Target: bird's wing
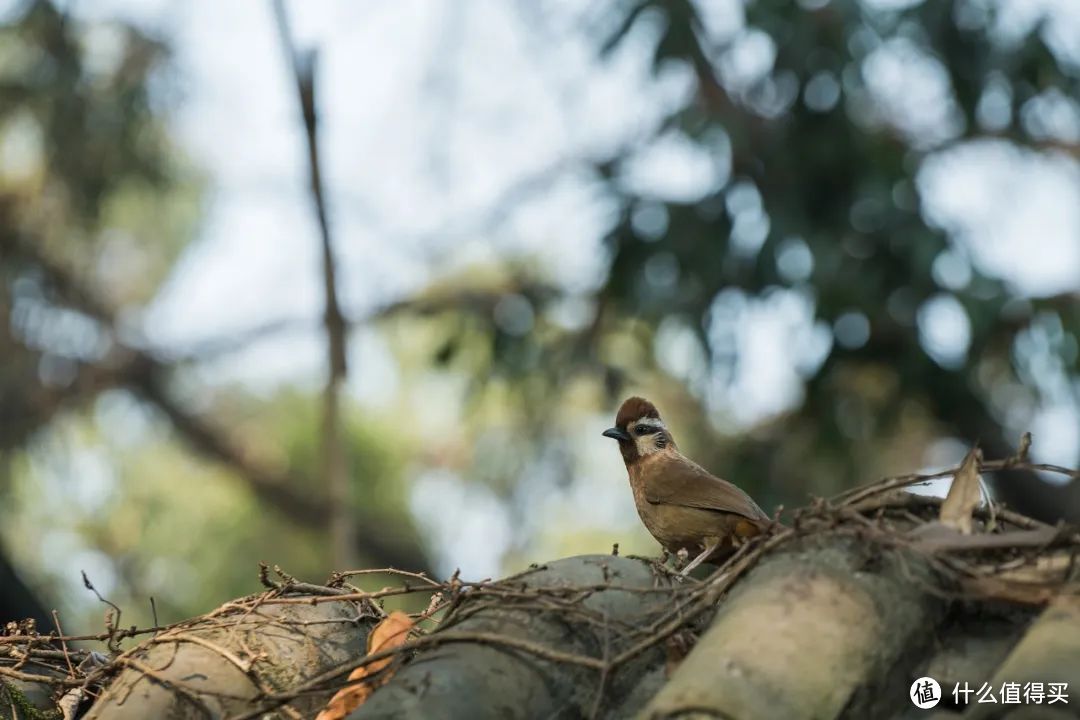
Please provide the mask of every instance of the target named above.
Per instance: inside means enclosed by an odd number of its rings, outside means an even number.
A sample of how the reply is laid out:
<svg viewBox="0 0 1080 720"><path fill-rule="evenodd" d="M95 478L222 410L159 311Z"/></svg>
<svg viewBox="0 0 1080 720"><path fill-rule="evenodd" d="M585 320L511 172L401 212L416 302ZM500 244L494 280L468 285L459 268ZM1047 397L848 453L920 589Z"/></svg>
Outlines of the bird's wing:
<svg viewBox="0 0 1080 720"><path fill-rule="evenodd" d="M770 518L748 495L735 485L712 475L702 467L685 459L661 477L654 476L653 482L646 484L645 491L646 499L652 504L668 504L737 514L756 521L768 522Z"/></svg>

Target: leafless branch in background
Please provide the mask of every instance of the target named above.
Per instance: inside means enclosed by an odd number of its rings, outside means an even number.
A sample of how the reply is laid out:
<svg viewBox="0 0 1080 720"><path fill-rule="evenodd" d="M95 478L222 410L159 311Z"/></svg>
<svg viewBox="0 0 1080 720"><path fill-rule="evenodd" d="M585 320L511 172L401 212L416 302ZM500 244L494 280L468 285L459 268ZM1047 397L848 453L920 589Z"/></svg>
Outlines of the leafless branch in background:
<svg viewBox="0 0 1080 720"><path fill-rule="evenodd" d="M46 275L49 286L66 302L99 322L101 329L108 333L114 349L98 362L81 364L75 383L79 391L58 389L49 395L36 398L40 402L76 405L110 388L125 388L162 413L182 440L202 457L221 463L236 473L262 502L303 527L323 527L333 511L331 504L322 494L310 492L311 478L268 463L230 433L228 427L188 408L168 386L177 361L126 342L115 332L116 312L96 289L70 269L47 254L38 238L0 230L0 261L30 263ZM426 567L427 559L415 540L402 536L392 524L373 512L362 519L369 532L355 538L356 550L366 556L397 567ZM5 346L0 333L0 351Z"/></svg>
<svg viewBox="0 0 1080 720"><path fill-rule="evenodd" d="M323 281L325 301L324 320L328 345L328 375L325 390L322 435L322 468L331 503L329 520L333 564L338 568L356 565L354 550L357 530L351 510L349 465L341 417L341 396L347 377L347 324L340 307L337 290L337 272L322 179L318 145L315 93L315 51L309 51L301 54L295 46L283 0L274 0L273 6L282 44L294 77L306 134L310 184L309 188L319 227L323 265Z"/></svg>

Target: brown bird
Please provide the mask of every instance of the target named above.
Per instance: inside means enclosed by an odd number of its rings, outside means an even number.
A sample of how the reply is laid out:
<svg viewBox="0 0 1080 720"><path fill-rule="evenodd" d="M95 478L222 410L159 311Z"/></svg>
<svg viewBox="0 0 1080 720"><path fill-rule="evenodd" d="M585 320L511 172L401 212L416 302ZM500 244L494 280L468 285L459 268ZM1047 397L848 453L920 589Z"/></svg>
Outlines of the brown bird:
<svg viewBox="0 0 1080 720"><path fill-rule="evenodd" d="M772 521L748 495L732 483L716 477L680 453L672 436L652 403L640 397L630 397L619 408L614 427L604 431L603 435L617 440L626 466L638 513L649 532L668 551L676 554L683 550L695 557L681 572L685 575L704 561L722 559L746 539L762 532Z"/></svg>

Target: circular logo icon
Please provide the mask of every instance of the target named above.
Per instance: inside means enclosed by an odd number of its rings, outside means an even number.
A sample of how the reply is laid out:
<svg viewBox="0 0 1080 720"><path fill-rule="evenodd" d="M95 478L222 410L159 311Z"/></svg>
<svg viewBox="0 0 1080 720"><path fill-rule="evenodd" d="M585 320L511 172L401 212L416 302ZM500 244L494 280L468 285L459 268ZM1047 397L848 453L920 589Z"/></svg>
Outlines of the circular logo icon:
<svg viewBox="0 0 1080 720"><path fill-rule="evenodd" d="M921 709L929 709L934 707L941 701L941 688L938 682L932 678L927 676L915 680L912 684L910 688L909 696L915 706Z"/></svg>

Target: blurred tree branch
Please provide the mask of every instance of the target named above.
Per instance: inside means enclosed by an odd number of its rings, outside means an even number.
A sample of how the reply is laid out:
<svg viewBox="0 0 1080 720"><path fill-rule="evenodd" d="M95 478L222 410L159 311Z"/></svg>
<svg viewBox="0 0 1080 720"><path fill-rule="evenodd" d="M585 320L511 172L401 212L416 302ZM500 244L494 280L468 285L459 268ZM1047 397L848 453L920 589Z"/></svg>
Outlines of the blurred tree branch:
<svg viewBox="0 0 1080 720"><path fill-rule="evenodd" d="M469 315L490 316L495 305L510 292L539 300L547 299L558 296L558 289L548 283L516 278L505 287L490 290L469 288L455 289L443 292L424 293L383 304L358 317L344 319L348 331L403 315L426 316L447 312L455 312ZM202 340L180 353L165 349L156 350L156 354L167 355L173 363L206 362L243 350L264 339L292 332L309 332L315 330L314 321L303 318L281 318L240 330Z"/></svg>
<svg viewBox="0 0 1080 720"><path fill-rule="evenodd" d="M126 388L159 410L183 440L204 457L224 464L245 481L259 499L300 525L315 529L325 528L334 506L322 493L310 493L311 479L273 467L252 455L224 428L185 407L169 388L169 379L174 367L151 352L124 342L115 331L115 314L101 296L73 271L46 255L40 242L21 235L0 221L0 258L6 263L25 262L42 272L51 288L71 307L95 319L109 335L113 348L99 363L81 363L73 387L87 389L79 393L56 391L54 400L57 404L83 402L110 388ZM428 567L428 562L422 549L413 542L403 542L393 530L388 519L372 515L363 519L367 532L355 538L356 552L396 567Z"/></svg>
<svg viewBox="0 0 1080 720"><path fill-rule="evenodd" d="M357 531L351 499L351 478L341 419L341 398L347 379L347 326L340 307L337 284L337 270L323 184L318 143L315 85L315 50L300 54L292 36L284 0L273 0L273 7L282 45L294 78L305 130L311 197L319 228L320 247L323 262L324 318L327 339L328 375L324 392L324 412L322 432L322 469L330 501L330 534L334 567L352 567L357 564L354 550Z"/></svg>

